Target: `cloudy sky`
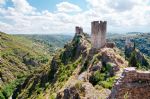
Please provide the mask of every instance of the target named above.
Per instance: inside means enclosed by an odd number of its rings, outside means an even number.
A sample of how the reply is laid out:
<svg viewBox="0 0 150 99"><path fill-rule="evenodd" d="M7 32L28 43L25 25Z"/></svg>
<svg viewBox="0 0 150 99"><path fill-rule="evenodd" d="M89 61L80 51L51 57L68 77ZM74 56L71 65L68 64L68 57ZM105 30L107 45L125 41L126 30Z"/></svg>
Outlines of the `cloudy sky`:
<svg viewBox="0 0 150 99"><path fill-rule="evenodd" d="M74 27L79 25L83 27L84 31L90 33L91 29L91 21L98 20L104 20L108 21L108 32L115 32L119 33L132 32L140 31L145 32L150 32L150 0L0 0L0 31L6 32L7 33L30 34L34 33L43 34L57 34L55 33L62 34L73 34L74 32Z"/></svg>

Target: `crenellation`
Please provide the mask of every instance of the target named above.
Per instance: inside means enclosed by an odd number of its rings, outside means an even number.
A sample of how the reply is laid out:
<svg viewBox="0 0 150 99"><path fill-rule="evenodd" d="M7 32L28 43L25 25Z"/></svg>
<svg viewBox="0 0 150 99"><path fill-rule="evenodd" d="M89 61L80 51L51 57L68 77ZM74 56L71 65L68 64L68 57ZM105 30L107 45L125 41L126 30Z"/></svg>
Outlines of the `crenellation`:
<svg viewBox="0 0 150 99"><path fill-rule="evenodd" d="M83 28L78 26L75 27L76 34L80 34L83 33Z"/></svg>
<svg viewBox="0 0 150 99"><path fill-rule="evenodd" d="M106 35L107 25L107 21L94 21L92 22L91 23L91 36L92 48L97 49L99 49L107 45L106 42ZM76 34L80 34L84 32L83 31L82 27L76 26L75 28Z"/></svg>

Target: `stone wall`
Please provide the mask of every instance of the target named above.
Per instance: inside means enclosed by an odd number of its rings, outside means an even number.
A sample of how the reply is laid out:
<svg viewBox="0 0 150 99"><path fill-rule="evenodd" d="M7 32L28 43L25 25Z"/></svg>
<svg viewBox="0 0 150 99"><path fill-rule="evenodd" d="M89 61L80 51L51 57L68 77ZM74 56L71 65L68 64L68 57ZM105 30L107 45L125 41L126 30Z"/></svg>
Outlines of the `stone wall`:
<svg viewBox="0 0 150 99"><path fill-rule="evenodd" d="M150 72L146 72L138 71L134 68L133 67L129 67L129 68L124 69L124 71L122 75L117 81L114 86L110 95L108 99L150 99Z"/></svg>
<svg viewBox="0 0 150 99"><path fill-rule="evenodd" d="M83 28L78 26L75 27L76 34L84 33L83 32Z"/></svg>
<svg viewBox="0 0 150 99"><path fill-rule="evenodd" d="M92 35L91 33L92 39L92 47L98 49L105 46L106 40L106 33L107 23L105 20L104 22L102 21L98 22L100 21L93 21L91 24L91 31Z"/></svg>

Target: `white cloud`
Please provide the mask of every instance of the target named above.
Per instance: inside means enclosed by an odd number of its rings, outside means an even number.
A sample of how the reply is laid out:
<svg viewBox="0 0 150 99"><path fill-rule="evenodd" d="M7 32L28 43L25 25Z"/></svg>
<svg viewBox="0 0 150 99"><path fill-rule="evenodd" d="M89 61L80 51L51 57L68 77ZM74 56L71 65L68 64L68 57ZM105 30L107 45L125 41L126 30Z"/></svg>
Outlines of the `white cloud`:
<svg viewBox="0 0 150 99"><path fill-rule="evenodd" d="M73 33L74 31L74 27L77 25L82 26L85 32L89 32L90 34L91 25L91 21L96 20L104 20L108 21L108 32L116 32L141 31L150 31L150 0L125 0L127 1L121 0L85 0L87 1L88 9L81 12L81 8L76 5L66 2L62 2L56 5L58 11L50 12L46 10L40 12L36 10L36 8L31 6L27 1L28 0L12 0L14 5L15 6L6 8L0 7L0 31L3 31L9 33L29 33L27 34L34 33ZM73 12L77 12L73 14L69 14Z"/></svg>
<svg viewBox="0 0 150 99"><path fill-rule="evenodd" d="M63 12L80 12L81 10L82 9L78 6L68 2L62 2L56 5L58 10L58 11Z"/></svg>
<svg viewBox="0 0 150 99"><path fill-rule="evenodd" d="M26 0L12 0L12 1L14 5L14 9L18 12L27 14L32 13L34 13L32 12L36 9L30 5Z"/></svg>
<svg viewBox="0 0 150 99"><path fill-rule="evenodd" d="M128 26L131 27L141 26L146 25L144 26L150 25L147 21L149 20L148 16L150 16L150 13L148 13L150 10L150 5L147 4L150 2L150 0L91 0L87 0L88 4L89 3L91 10L92 8L93 13L97 13L96 15L97 15L103 20L108 20L108 24L109 22L112 27L120 26L120 28ZM95 17L94 14L93 15L93 17Z"/></svg>
<svg viewBox="0 0 150 99"><path fill-rule="evenodd" d="M7 0L0 0L0 5L4 5L6 1Z"/></svg>

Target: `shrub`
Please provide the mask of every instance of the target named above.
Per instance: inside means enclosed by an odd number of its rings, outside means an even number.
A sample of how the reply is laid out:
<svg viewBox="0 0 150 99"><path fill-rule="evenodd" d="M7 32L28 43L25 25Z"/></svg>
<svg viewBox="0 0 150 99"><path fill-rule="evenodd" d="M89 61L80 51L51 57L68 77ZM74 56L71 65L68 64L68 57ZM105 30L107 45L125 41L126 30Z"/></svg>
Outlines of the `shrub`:
<svg viewBox="0 0 150 99"><path fill-rule="evenodd" d="M134 50L131 54L131 56L129 60L129 64L130 66L139 68L140 66L139 62L138 61L136 56L136 52Z"/></svg>
<svg viewBox="0 0 150 99"><path fill-rule="evenodd" d="M42 88L40 88L38 87L36 91L37 91L37 94L40 94L42 92Z"/></svg>
<svg viewBox="0 0 150 99"><path fill-rule="evenodd" d="M99 85L101 85L105 88L111 89L113 86L114 81L116 77L115 76L113 77L107 78L107 80L105 81L101 81L100 80Z"/></svg>
<svg viewBox="0 0 150 99"><path fill-rule="evenodd" d="M101 72L98 71L94 72L94 74L90 77L89 81L94 85L96 85L99 81L103 81L105 78L105 74L103 73L99 73Z"/></svg>
<svg viewBox="0 0 150 99"><path fill-rule="evenodd" d="M5 98L1 91L0 92L0 99L5 99Z"/></svg>
<svg viewBox="0 0 150 99"><path fill-rule="evenodd" d="M85 72L83 71L87 70L89 63L89 61L87 59L81 69L80 73Z"/></svg>
<svg viewBox="0 0 150 99"><path fill-rule="evenodd" d="M106 81L101 81L100 84L101 85L105 88L111 89L112 87L111 83Z"/></svg>
<svg viewBox="0 0 150 99"><path fill-rule="evenodd" d="M82 83L81 82L77 82L75 85L75 89L76 87L79 91L82 87Z"/></svg>

